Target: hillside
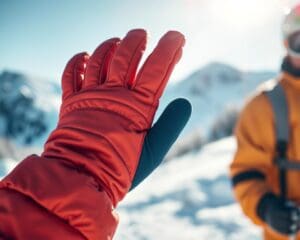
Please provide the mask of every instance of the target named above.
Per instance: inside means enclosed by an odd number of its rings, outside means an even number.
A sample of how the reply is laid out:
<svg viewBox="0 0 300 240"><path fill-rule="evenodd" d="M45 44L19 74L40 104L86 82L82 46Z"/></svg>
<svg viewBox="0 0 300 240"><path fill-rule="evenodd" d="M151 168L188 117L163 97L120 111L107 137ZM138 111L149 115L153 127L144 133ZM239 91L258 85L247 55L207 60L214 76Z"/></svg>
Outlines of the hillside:
<svg viewBox="0 0 300 240"><path fill-rule="evenodd" d="M197 129L204 137L208 136L214 122L226 109L231 107L239 109L243 104L246 98L254 92L258 85L272 78L276 75L276 72L268 71L255 71L249 72L241 71L229 65L222 63L215 62L207 65L191 74L181 81L175 84L170 84L167 89L161 101L161 106L160 111L169 102L173 99L179 97L185 97L192 103L193 109L193 113L188 125L185 130L185 133L189 133Z"/></svg>

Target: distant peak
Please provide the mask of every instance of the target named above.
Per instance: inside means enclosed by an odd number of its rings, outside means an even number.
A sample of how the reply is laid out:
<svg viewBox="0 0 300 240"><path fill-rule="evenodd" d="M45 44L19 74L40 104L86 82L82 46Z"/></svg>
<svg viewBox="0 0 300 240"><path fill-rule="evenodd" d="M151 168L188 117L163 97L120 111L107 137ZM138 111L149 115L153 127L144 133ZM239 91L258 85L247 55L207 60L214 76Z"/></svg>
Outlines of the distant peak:
<svg viewBox="0 0 300 240"><path fill-rule="evenodd" d="M25 75L19 72L15 71L13 71L5 69L5 71L4 69L0 75L1 78L4 79L10 78L14 79L19 78L24 78L25 76Z"/></svg>
<svg viewBox="0 0 300 240"><path fill-rule="evenodd" d="M213 71L223 71L221 70L225 71L240 72L237 68L225 63L220 62L216 61L212 62L211 62L207 64L199 70L202 71L206 71L204 70Z"/></svg>

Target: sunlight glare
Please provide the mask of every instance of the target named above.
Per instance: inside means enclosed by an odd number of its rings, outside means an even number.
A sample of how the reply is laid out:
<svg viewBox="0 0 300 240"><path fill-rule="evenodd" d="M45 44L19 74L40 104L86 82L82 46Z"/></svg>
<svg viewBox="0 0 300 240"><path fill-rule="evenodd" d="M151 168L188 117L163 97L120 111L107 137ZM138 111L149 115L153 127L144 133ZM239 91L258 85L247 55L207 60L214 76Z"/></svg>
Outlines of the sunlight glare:
<svg viewBox="0 0 300 240"><path fill-rule="evenodd" d="M274 6L274 1L268 0L260 1L262 0L224 0L222 1L214 1L214 12L216 17L224 19L224 23L230 24L231 26L240 28L241 27L256 27L263 24L272 18L276 12L274 12L275 7L269 7L273 4Z"/></svg>

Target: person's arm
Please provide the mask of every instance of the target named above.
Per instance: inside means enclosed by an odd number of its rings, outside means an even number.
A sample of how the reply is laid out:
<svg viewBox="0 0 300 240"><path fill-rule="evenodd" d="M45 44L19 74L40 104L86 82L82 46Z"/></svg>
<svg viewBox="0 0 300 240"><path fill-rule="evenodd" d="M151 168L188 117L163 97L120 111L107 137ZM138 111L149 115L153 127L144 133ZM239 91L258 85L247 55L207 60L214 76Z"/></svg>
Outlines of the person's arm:
<svg viewBox="0 0 300 240"><path fill-rule="evenodd" d="M244 213L255 223L259 225L265 225L264 221L258 216L257 208L259 202L264 195L272 191L270 184L268 182L269 175L274 174L274 171L270 168L273 164L275 142L273 117L271 107L266 97L262 93L247 103L247 104L241 113L235 130L235 133L237 141L237 150L233 161L230 167L230 172L234 193Z"/></svg>
<svg viewBox="0 0 300 240"><path fill-rule="evenodd" d="M153 119L161 96L175 64L180 60L185 39L179 32L171 31L164 35L137 74L136 70L146 45L146 32L142 30L133 30L122 40L115 38L106 41L100 45L90 57L85 53L76 54L68 63L62 77L63 100L57 127L48 138L41 156L32 155L24 160L7 176L0 183L0 223L5 222L0 228L0 236L20 236L16 239L32 239L37 236L54 240L55 232L59 233L59 239L111 239L117 226L117 217L113 210L131 188L140 183L161 161L167 150L176 139L190 115L190 105L184 100L177 100L168 107L158 122L151 128ZM159 136L159 132L176 112L184 114L174 126L166 129L173 131L170 136L160 140L163 146L159 146L154 143L155 136ZM20 211L14 211L13 204L19 207ZM152 164L147 163L147 159L152 160ZM33 225L41 221L39 226ZM32 228L28 228L32 224Z"/></svg>

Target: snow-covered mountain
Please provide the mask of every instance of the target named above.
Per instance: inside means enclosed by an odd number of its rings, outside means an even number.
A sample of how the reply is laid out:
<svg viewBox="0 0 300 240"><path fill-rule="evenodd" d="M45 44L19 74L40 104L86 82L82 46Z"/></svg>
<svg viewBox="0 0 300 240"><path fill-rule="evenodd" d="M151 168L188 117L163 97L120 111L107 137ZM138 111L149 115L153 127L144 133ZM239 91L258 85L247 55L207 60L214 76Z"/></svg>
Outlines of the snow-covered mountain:
<svg viewBox="0 0 300 240"><path fill-rule="evenodd" d="M164 94L161 103L161 108L173 99L179 97L185 97L191 101L193 108L193 113L188 125L185 130L186 134L192 130L199 129L199 130L203 136L207 136L215 120L222 112L225 109L232 106L240 108L248 96L255 91L256 87L263 82L272 78L276 75L276 72L268 71L263 71L251 72L241 71L231 66L222 63L214 62L203 67L178 83L169 85L166 92Z"/></svg>
<svg viewBox="0 0 300 240"><path fill-rule="evenodd" d="M55 127L57 120L58 110L60 103L61 95L59 86L53 82L23 74L9 71L3 71L0 75L0 156L21 159L31 152L39 153L42 146L50 132Z"/></svg>
<svg viewBox="0 0 300 240"><path fill-rule="evenodd" d="M235 139L232 137L207 145L197 152L187 154L164 164L138 187L128 194L124 201L120 204L117 210L120 216L120 222L115 239L118 240L146 240L163 239L182 240L211 239L226 240L224 239L236 240L240 239L247 240L251 240L260 239L260 230L251 223L242 213L240 208L234 200L231 189L231 185L228 178L228 168L234 154L236 146Z"/></svg>

